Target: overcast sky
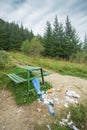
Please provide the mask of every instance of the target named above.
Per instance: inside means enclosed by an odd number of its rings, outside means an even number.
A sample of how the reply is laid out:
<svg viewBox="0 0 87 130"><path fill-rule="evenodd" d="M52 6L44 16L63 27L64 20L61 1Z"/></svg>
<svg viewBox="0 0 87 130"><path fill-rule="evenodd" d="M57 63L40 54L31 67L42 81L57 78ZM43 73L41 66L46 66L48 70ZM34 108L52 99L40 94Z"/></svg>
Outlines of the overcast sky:
<svg viewBox="0 0 87 130"><path fill-rule="evenodd" d="M10 22L14 21L19 24L21 24L22 23L24 27L26 27L30 30L32 29L35 35L37 34L41 34L41 36L44 32L44 28L45 30L47 20L51 23L53 24L55 16L57 15L59 22L65 24L66 16L68 15L70 19L72 25L74 26L82 40L84 37L85 33L87 33L87 0L0 0L0 18L1 18L6 21Z"/></svg>

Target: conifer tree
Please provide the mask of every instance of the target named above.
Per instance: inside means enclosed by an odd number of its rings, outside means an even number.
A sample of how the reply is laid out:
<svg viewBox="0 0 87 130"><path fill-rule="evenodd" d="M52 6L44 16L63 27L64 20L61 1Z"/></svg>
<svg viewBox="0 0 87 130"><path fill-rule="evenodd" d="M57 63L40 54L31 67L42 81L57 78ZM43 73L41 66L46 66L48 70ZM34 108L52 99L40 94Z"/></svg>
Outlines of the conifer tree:
<svg viewBox="0 0 87 130"><path fill-rule="evenodd" d="M53 40L52 51L52 55L53 57L58 56L59 56L59 24L57 16L56 15L54 22L53 27L54 25L53 32Z"/></svg>
<svg viewBox="0 0 87 130"><path fill-rule="evenodd" d="M49 21L47 21L46 29L44 35L44 48L45 46L44 55L47 56L51 56L51 52L52 40L52 30L51 25Z"/></svg>
<svg viewBox="0 0 87 130"><path fill-rule="evenodd" d="M66 20L65 33L65 45L66 43L65 49L66 55L65 53L65 58L68 58L69 60L69 58L72 54L77 52L78 50L79 48L80 50L79 39L79 38L76 32L76 31L73 26L72 26L68 16L67 16Z"/></svg>
<svg viewBox="0 0 87 130"><path fill-rule="evenodd" d="M84 43L83 47L84 51L86 51L87 53L87 37L86 33L84 39Z"/></svg>
<svg viewBox="0 0 87 130"><path fill-rule="evenodd" d="M10 23L6 22L1 19L0 20L0 51L1 49L4 50L18 50L19 51L21 47L23 40L24 42L27 38L30 42L34 36L33 32L32 31L28 31L28 29L24 29L22 25L21 26L20 28L19 25L14 23L15 22Z"/></svg>

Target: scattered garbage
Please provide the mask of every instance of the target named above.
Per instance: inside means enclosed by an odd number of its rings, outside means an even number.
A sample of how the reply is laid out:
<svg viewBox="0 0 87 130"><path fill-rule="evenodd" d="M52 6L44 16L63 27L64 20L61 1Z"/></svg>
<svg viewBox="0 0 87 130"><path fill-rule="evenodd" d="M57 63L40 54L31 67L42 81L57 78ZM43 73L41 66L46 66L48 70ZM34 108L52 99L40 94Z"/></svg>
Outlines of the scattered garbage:
<svg viewBox="0 0 87 130"><path fill-rule="evenodd" d="M71 115L70 111L67 116L68 121L69 120Z"/></svg>
<svg viewBox="0 0 87 130"><path fill-rule="evenodd" d="M65 101L64 105L67 109L69 107L67 103Z"/></svg>
<svg viewBox="0 0 87 130"><path fill-rule="evenodd" d="M37 93L37 94L42 95L42 93L40 89L40 83L38 79L38 78L35 77L32 81L33 84Z"/></svg>
<svg viewBox="0 0 87 130"><path fill-rule="evenodd" d="M52 93L54 91L52 89L48 89L47 91L48 93Z"/></svg>
<svg viewBox="0 0 87 130"><path fill-rule="evenodd" d="M62 87L57 89L58 93L59 92L63 90L63 85Z"/></svg>
<svg viewBox="0 0 87 130"><path fill-rule="evenodd" d="M47 126L48 130L51 130L50 126L48 124Z"/></svg>
<svg viewBox="0 0 87 130"><path fill-rule="evenodd" d="M70 121L70 119L71 113L69 112L66 119L62 118L64 119L61 119L60 124L62 126L69 126L71 129L76 130L80 130L74 125L73 121Z"/></svg>
<svg viewBox="0 0 87 130"><path fill-rule="evenodd" d="M59 99L58 98L54 98L53 103L55 104L59 104Z"/></svg>
<svg viewBox="0 0 87 130"><path fill-rule="evenodd" d="M48 107L49 111L51 115L55 115L54 109L53 108L51 104L49 102Z"/></svg>
<svg viewBox="0 0 87 130"><path fill-rule="evenodd" d="M72 104L78 104L80 103L76 100L72 98L66 96L66 101Z"/></svg>
<svg viewBox="0 0 87 130"><path fill-rule="evenodd" d="M80 98L80 97L75 91L67 90L66 91L66 95L72 97L76 98Z"/></svg>
<svg viewBox="0 0 87 130"><path fill-rule="evenodd" d="M22 107L19 108L15 111L18 113L23 112L23 111Z"/></svg>
<svg viewBox="0 0 87 130"><path fill-rule="evenodd" d="M42 112L42 109L41 108L37 108L37 110L38 112Z"/></svg>
<svg viewBox="0 0 87 130"><path fill-rule="evenodd" d="M39 93L40 96L38 100L39 102L43 102L42 103L47 105L50 113L51 115L55 115L55 112L53 108L53 105L56 105L60 103L64 104L64 105L67 109L69 107L68 104L68 103L73 104L79 104L79 101L78 103L77 98L81 98L80 97L75 91L70 90L66 90L65 95L66 93L65 99L61 101L62 100L59 100L58 96L58 92L60 92L63 88L62 86L60 89L56 88L58 89L51 88L53 89L49 89L45 92L40 90L40 83L38 79L38 78L35 77L32 81L33 84L38 95ZM37 111L40 112L42 111L38 108Z"/></svg>
<svg viewBox="0 0 87 130"><path fill-rule="evenodd" d="M43 99L41 95L40 100L40 101L44 101L44 97Z"/></svg>
<svg viewBox="0 0 87 130"><path fill-rule="evenodd" d="M79 130L74 124L72 121L70 123L69 121L67 125L74 130Z"/></svg>
<svg viewBox="0 0 87 130"><path fill-rule="evenodd" d="M59 101L58 96L56 90L53 90L53 88L51 93L49 93L47 92L42 94L42 97L40 97L40 102L42 99L43 103L44 104L49 104L49 102L50 102L55 105L55 104L59 104Z"/></svg>

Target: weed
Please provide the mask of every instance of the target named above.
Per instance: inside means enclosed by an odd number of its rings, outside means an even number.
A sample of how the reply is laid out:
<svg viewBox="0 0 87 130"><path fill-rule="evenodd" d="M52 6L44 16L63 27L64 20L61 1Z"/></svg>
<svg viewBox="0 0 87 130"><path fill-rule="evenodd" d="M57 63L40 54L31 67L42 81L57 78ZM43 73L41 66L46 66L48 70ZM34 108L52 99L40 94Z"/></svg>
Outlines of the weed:
<svg viewBox="0 0 87 130"><path fill-rule="evenodd" d="M76 106L70 106L69 109L65 110L61 110L63 111L59 113L63 113L61 114L56 115L56 117L54 117L56 121L57 122L52 121L54 122L49 124L49 125L52 130L71 130L71 128L70 127L66 125L67 126L60 126L60 123L58 123L62 120L60 119L66 119L68 111L70 111L71 115L69 120L72 121L73 121L74 124L78 129L83 130L87 130L87 102L86 104L82 105L84 104L81 104L75 107ZM43 126L36 125L35 128L35 130L45 130L46 128L46 124L41 125Z"/></svg>
<svg viewBox="0 0 87 130"><path fill-rule="evenodd" d="M79 77L84 78L86 78L87 80L87 66L86 64L82 64L72 63L68 61L62 61L53 59L43 58L40 57L39 59L32 57L26 56L20 53L15 53L15 54L11 52L12 53L8 53L12 56L13 59L20 63L26 64L34 66L41 66L45 68L45 67L50 70L50 69L55 71L56 72L57 72L64 75L70 75Z"/></svg>
<svg viewBox="0 0 87 130"><path fill-rule="evenodd" d="M20 105L21 104L29 104L38 99L36 98L39 98L39 94L38 96L35 90L33 84L32 86L32 82L31 85L29 86L31 86L30 90L32 91L28 92L27 91L27 82L18 84L16 84L11 81L9 81L6 88L10 90L12 92L15 99L16 103ZM42 85L41 90L45 91L53 86L48 85L50 84L46 82L44 83L46 84Z"/></svg>
<svg viewBox="0 0 87 130"><path fill-rule="evenodd" d="M10 60L10 58L7 52L6 51L2 51L1 49L0 54L0 67L2 70L5 66L6 68L7 63L8 64Z"/></svg>
<svg viewBox="0 0 87 130"><path fill-rule="evenodd" d="M82 130L86 130L87 128L85 128L85 122L87 119L87 104L82 105L84 104L80 104L79 106L75 107L70 107L71 114L71 118L76 125L77 127L78 125L78 128Z"/></svg>

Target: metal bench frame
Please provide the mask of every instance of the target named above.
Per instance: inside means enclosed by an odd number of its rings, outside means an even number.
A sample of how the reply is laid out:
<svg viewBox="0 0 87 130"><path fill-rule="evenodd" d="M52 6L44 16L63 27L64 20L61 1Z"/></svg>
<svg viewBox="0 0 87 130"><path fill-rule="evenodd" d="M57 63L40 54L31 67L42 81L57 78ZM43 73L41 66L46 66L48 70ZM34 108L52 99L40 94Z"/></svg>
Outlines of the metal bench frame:
<svg viewBox="0 0 87 130"><path fill-rule="evenodd" d="M21 83L27 81L28 84L27 89L28 93L30 90L30 81L34 79L35 77L39 78L40 76L42 78L42 82L44 85L44 76L50 75L49 74L49 73L42 71L44 70L40 67L36 67L26 66L18 66L17 69L17 73L15 74L16 73L11 73L7 74L8 77L16 83ZM22 77L19 76L18 73L19 75L18 68L25 70L26 70L27 77L26 78L26 79ZM30 75L31 71L34 75L35 73L35 76L31 77Z"/></svg>

